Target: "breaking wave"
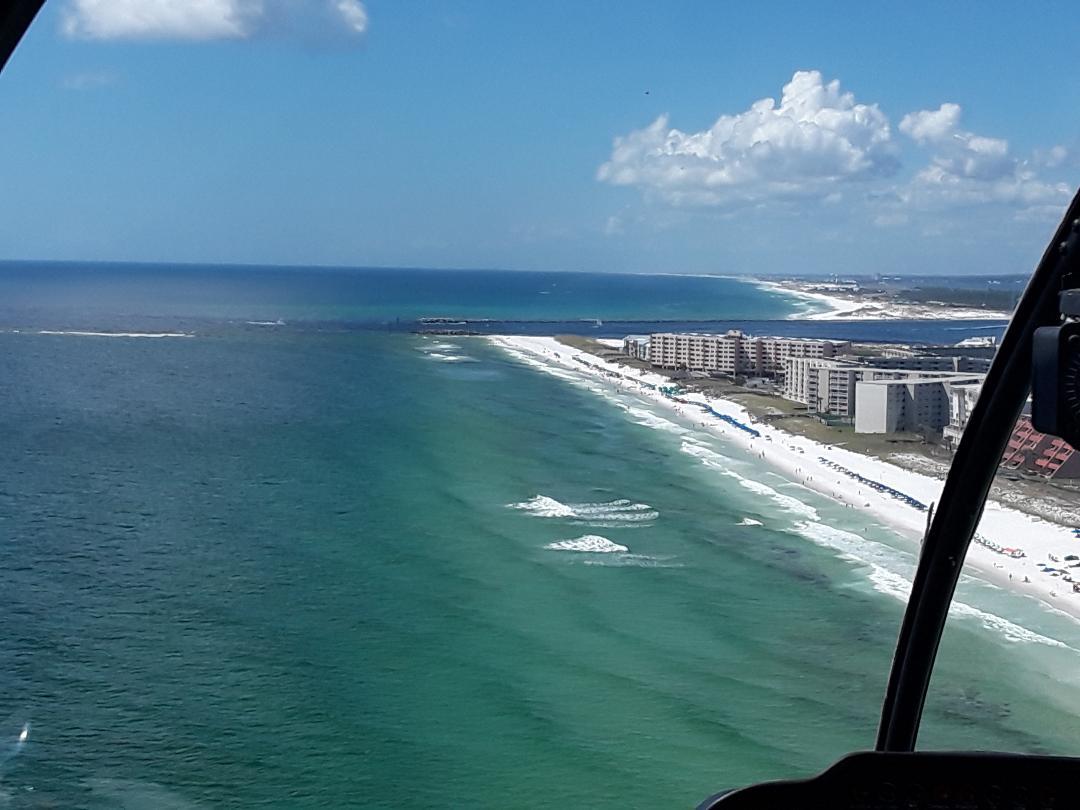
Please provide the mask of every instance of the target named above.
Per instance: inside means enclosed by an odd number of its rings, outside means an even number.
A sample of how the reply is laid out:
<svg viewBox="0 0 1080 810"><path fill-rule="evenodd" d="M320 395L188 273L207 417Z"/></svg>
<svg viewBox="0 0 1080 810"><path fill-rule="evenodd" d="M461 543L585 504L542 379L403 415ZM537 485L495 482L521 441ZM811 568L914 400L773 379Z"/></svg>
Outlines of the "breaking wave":
<svg viewBox="0 0 1080 810"><path fill-rule="evenodd" d="M510 508L528 512L538 517L576 517L574 511L568 506L552 498L542 495L537 495L527 501L506 505Z"/></svg>
<svg viewBox="0 0 1080 810"><path fill-rule="evenodd" d="M443 362L455 363L460 362L479 362L474 358L463 355L456 355L432 351L425 353L427 358Z"/></svg>
<svg viewBox="0 0 1080 810"><path fill-rule="evenodd" d="M753 493L767 497L783 509L798 515L814 520L818 520L818 513L815 508L792 496L783 494L763 483L750 479L745 478L729 470L725 470L725 475L735 478L741 486Z"/></svg>
<svg viewBox="0 0 1080 810"><path fill-rule="evenodd" d="M96 337L129 338L187 338L194 337L193 333L179 332L162 332L158 333L86 331L76 330L40 330L36 333L40 335L61 336Z"/></svg>
<svg viewBox="0 0 1080 810"><path fill-rule="evenodd" d="M433 351L449 351L458 350L462 347L456 344L448 342L437 342L435 343L426 345L419 347L419 350L424 352Z"/></svg>
<svg viewBox="0 0 1080 810"><path fill-rule="evenodd" d="M730 465L730 459L694 440L684 439L680 448L683 453L695 457L703 464L708 467L725 471Z"/></svg>
<svg viewBox="0 0 1080 810"><path fill-rule="evenodd" d="M842 558L870 568L868 577L875 591L891 596L906 604L910 594L912 582L908 577L885 566L886 561L898 567L905 564L900 554L882 544L870 541L855 534L814 522L802 521L795 524L796 532L818 545L840 552ZM995 614L987 612L965 603L954 600L950 608L950 615L973 618L979 621L984 628L999 632L1007 641L1037 643L1052 647L1068 648L1067 644L1023 627Z"/></svg>
<svg viewBox="0 0 1080 810"><path fill-rule="evenodd" d="M626 410L636 424L654 429L661 430L679 435L683 435L689 432L687 429L646 409L631 406L627 406Z"/></svg>
<svg viewBox="0 0 1080 810"><path fill-rule="evenodd" d="M414 348L430 359L441 362L455 363L464 362L479 362L477 359L460 353L461 345L445 341L431 343L425 343Z"/></svg>
<svg viewBox="0 0 1080 810"><path fill-rule="evenodd" d="M506 505L511 508L527 512L537 517L560 518L587 522L589 525L604 526L646 523L656 519L660 514L647 504L634 502L627 499L618 499L607 502L565 504L545 495L537 495L527 501Z"/></svg>
<svg viewBox="0 0 1080 810"><path fill-rule="evenodd" d="M550 550L597 553L612 553L629 552L628 547L617 544L604 537L597 535L584 535L578 538L558 541L549 544L544 547Z"/></svg>
<svg viewBox="0 0 1080 810"><path fill-rule="evenodd" d="M707 467L721 471L723 475L733 478L743 487L754 493L768 498L783 509L803 517L818 520L818 513L815 508L792 496L786 495L763 483L742 476L730 469L730 459L697 442L684 440L680 448L682 452L694 457Z"/></svg>

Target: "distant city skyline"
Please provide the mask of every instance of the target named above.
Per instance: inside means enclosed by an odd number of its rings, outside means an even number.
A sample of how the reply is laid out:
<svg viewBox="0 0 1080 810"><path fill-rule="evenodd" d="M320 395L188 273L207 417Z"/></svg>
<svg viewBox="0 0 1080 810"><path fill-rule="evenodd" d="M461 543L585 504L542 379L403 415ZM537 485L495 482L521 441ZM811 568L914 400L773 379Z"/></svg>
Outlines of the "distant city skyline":
<svg viewBox="0 0 1080 810"><path fill-rule="evenodd" d="M900 17L862 4L831 5L828 15L791 2L759 7L682 3L662 8L643 2L535 5L459 1L439 3L369 0L208 0L187 4L158 0L61 0L47 4L0 78L0 260L63 260L774 275L993 275L1030 273L1080 179L1080 88L1071 80L1071 54L1080 26L1066 3L1046 5L1038 16L1003 5L911 3Z"/></svg>

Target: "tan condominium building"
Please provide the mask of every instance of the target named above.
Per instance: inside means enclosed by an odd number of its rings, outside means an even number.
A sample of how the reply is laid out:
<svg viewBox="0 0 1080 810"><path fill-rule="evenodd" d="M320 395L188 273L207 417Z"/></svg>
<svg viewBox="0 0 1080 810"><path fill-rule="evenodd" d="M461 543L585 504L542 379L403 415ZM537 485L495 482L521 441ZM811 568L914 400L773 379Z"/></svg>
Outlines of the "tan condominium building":
<svg viewBox="0 0 1080 810"><path fill-rule="evenodd" d="M649 338L649 360L652 365L670 369L748 376L778 376L784 373L787 361L792 358L831 358L850 349L851 343L826 340L778 337L755 337L733 330L721 335L688 333L654 333Z"/></svg>
<svg viewBox="0 0 1080 810"><path fill-rule="evenodd" d="M855 384L867 375L868 369L849 362L815 358L789 358L786 363L782 396L787 399L806 405L809 411L849 418L854 416L854 403Z"/></svg>
<svg viewBox="0 0 1080 810"><path fill-rule="evenodd" d="M949 398L949 423L943 427L943 435L945 442L950 448L955 449L958 445L971 413L975 406L981 388L982 380L969 383L955 383L947 387L947 394Z"/></svg>
<svg viewBox="0 0 1080 810"><path fill-rule="evenodd" d="M785 398L806 405L808 411L837 417L854 423L856 432L887 433L928 429L941 430L951 423L955 406L953 401L965 391L976 391L983 375L978 373L938 372L909 369L883 368L858 364L851 361L795 358L788 360L783 392Z"/></svg>
<svg viewBox="0 0 1080 810"><path fill-rule="evenodd" d="M807 358L789 358L786 363L782 395L786 399L806 405L809 411L841 417L852 418L855 413L855 385L865 380L900 379L913 376L913 372L872 367L846 360Z"/></svg>
<svg viewBox="0 0 1080 810"><path fill-rule="evenodd" d="M951 415L950 408L951 391L955 386L965 391L982 383L982 375L968 376L950 374L921 377L915 376L900 380L881 379L859 381L856 386L855 432L860 433L890 433L924 431L944 431L950 424Z"/></svg>

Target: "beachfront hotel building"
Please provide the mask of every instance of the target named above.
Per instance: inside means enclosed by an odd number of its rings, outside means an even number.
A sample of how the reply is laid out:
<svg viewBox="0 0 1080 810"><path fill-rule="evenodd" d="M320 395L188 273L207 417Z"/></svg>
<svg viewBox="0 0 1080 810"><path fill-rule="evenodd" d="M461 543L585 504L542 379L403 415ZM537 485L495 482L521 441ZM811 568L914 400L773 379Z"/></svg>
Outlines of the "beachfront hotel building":
<svg viewBox="0 0 1080 810"><path fill-rule="evenodd" d="M892 380L905 379L920 373L902 370L872 367L849 360L835 360L811 358L790 358L786 363L782 396L787 399L807 406L807 411L830 415L849 420L856 415L856 385L865 380Z"/></svg>
<svg viewBox="0 0 1080 810"><path fill-rule="evenodd" d="M782 337L753 337L734 329L722 335L689 333L654 333L649 338L649 360L652 365L668 369L745 376L780 376L785 372L787 361L793 358L831 358L840 353L851 350L850 342Z"/></svg>
<svg viewBox="0 0 1080 810"><path fill-rule="evenodd" d="M986 373L992 361L990 357L974 357L963 355L911 354L902 356L886 355L869 358L869 364L880 369L891 369L909 371L962 373Z"/></svg>
<svg viewBox="0 0 1080 810"><path fill-rule="evenodd" d="M1063 439L1037 431L1030 420L1030 399L1023 414L1018 418L999 464L1003 469L1020 472L1048 479L1080 479L1080 455L1075 448ZM943 429L943 438L947 447L955 451L977 400L982 382L969 383L953 383L947 387L950 409L950 422Z"/></svg>
<svg viewBox="0 0 1080 810"><path fill-rule="evenodd" d="M947 392L949 397L950 417L949 422L943 429L943 438L947 447L952 450L956 449L978 397L982 385L981 381L972 383L962 383L950 385Z"/></svg>
<svg viewBox="0 0 1080 810"><path fill-rule="evenodd" d="M623 353L632 358L645 360L649 359L650 336L646 335L628 335L623 338L622 347Z"/></svg>
<svg viewBox="0 0 1080 810"><path fill-rule="evenodd" d="M925 377L911 376L904 379L876 379L858 381L855 386L855 433L887 433L929 431L942 431L951 421L949 388L954 385L981 385L982 375L968 376L951 374L945 377L938 375Z"/></svg>
<svg viewBox="0 0 1080 810"><path fill-rule="evenodd" d="M953 418L952 393L955 386L974 385L981 385L982 375L978 373L960 373L952 370L954 364L942 363L940 372L879 366L874 358L875 365L869 366L850 359L791 358L787 361L782 395L789 400L805 405L808 412L834 417L841 421L854 422L856 432L885 433L924 430L942 431Z"/></svg>
<svg viewBox="0 0 1080 810"><path fill-rule="evenodd" d="M854 416L854 384L866 370L851 362L816 358L789 358L785 365L783 393L784 398L807 406L808 411L844 417Z"/></svg>

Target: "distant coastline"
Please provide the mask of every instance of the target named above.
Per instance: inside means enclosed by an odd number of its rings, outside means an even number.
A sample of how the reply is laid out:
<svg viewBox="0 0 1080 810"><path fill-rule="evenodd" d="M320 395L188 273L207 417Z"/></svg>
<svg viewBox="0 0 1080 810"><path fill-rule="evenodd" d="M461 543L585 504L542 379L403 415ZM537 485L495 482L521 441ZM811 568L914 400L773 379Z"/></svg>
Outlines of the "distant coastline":
<svg viewBox="0 0 1080 810"><path fill-rule="evenodd" d="M982 308L929 301L921 302L907 300L902 292L888 294L876 293L869 295L860 291L831 290L822 292L822 282L791 279L780 280L746 277L746 281L764 290L786 294L811 304L811 311L789 315L789 319L802 320L1008 320L1011 315L1010 311Z"/></svg>

